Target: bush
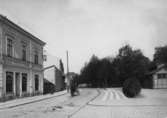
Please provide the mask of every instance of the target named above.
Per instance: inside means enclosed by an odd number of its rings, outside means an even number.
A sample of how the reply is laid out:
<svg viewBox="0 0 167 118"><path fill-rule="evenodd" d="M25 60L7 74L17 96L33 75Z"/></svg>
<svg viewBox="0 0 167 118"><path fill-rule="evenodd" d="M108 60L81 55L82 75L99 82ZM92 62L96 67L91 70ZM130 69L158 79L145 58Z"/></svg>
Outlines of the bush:
<svg viewBox="0 0 167 118"><path fill-rule="evenodd" d="M124 95L131 98L136 96L140 93L141 89L141 85L139 81L135 78L131 78L126 80L125 81L123 84L123 89L122 90L124 94Z"/></svg>

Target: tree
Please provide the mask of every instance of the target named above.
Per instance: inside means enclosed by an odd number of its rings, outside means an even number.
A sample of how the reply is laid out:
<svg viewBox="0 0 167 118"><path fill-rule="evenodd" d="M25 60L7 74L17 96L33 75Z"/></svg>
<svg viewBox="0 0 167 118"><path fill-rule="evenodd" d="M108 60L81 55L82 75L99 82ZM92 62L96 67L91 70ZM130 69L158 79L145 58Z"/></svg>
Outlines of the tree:
<svg viewBox="0 0 167 118"><path fill-rule="evenodd" d="M111 86L115 87L122 86L125 80L129 78L136 78L140 81L141 85L144 81L146 77L147 76L145 76L149 69L150 68L152 68L153 64L150 64L150 60L146 57L145 57L141 51L142 50L133 50L131 46L130 45L126 45L119 49L119 52L117 56L116 57L111 59L109 58L97 59L99 58L94 55L92 56L89 62L85 64L85 66L81 69L81 73L79 77L80 78L81 78L82 82L86 83L92 86L93 87L106 87Z"/></svg>
<svg viewBox="0 0 167 118"><path fill-rule="evenodd" d="M136 78L142 83L145 78L146 73L147 73L150 61L147 57L145 57L141 51L142 50L133 50L131 46L130 45L127 45L123 46L123 47L119 49L119 53L116 58L116 66L118 69L117 68L118 73L117 74L119 75L117 75L120 80L120 81L122 85L124 81L128 78Z"/></svg>
<svg viewBox="0 0 167 118"><path fill-rule="evenodd" d="M60 64L60 69L63 74L64 72L64 66L62 61L61 58L59 62Z"/></svg>
<svg viewBox="0 0 167 118"><path fill-rule="evenodd" d="M82 81L85 81L83 82L89 84L93 87L97 87L97 72L99 61L98 57L94 55L93 55L90 60L81 70L80 78L81 76L82 80Z"/></svg>
<svg viewBox="0 0 167 118"><path fill-rule="evenodd" d="M99 87L108 87L109 86L109 82L108 84L110 77L110 73L111 75L110 70L110 66L111 64L108 59L105 58L101 60L100 61L97 74L98 84Z"/></svg>
<svg viewBox="0 0 167 118"><path fill-rule="evenodd" d="M158 64L167 64L167 44L166 46L160 47L155 48L155 52L153 61Z"/></svg>

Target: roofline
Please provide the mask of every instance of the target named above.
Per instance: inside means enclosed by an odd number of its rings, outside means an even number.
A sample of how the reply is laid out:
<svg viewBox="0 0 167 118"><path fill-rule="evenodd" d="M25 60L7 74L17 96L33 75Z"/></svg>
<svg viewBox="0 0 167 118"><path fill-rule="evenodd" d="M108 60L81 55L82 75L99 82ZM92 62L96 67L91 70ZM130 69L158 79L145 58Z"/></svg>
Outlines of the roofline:
<svg viewBox="0 0 167 118"><path fill-rule="evenodd" d="M66 73L66 76L71 75L69 74L77 75L77 73L73 72L70 72Z"/></svg>
<svg viewBox="0 0 167 118"><path fill-rule="evenodd" d="M36 42L38 42L42 45L44 46L46 43L41 40L33 35L27 31L25 30L21 27L15 23L10 20L6 17L0 14L0 21L1 21L6 24L12 27L18 31L22 33L30 38Z"/></svg>
<svg viewBox="0 0 167 118"><path fill-rule="evenodd" d="M158 68L157 69L150 72L149 74L153 74L164 68L167 68L167 65L163 65L162 67Z"/></svg>
<svg viewBox="0 0 167 118"><path fill-rule="evenodd" d="M51 66L46 67L42 70L46 70L49 69L53 67L57 69L58 70L59 70L55 65L51 65Z"/></svg>

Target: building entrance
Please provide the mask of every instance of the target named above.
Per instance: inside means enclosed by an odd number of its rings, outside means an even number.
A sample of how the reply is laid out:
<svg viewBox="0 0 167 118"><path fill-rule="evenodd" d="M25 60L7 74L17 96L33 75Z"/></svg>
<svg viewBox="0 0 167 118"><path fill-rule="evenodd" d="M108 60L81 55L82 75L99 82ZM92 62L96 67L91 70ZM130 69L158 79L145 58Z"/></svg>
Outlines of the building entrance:
<svg viewBox="0 0 167 118"><path fill-rule="evenodd" d="M16 82L15 81L16 85L16 96L19 97L20 95L20 73L16 72L15 76Z"/></svg>

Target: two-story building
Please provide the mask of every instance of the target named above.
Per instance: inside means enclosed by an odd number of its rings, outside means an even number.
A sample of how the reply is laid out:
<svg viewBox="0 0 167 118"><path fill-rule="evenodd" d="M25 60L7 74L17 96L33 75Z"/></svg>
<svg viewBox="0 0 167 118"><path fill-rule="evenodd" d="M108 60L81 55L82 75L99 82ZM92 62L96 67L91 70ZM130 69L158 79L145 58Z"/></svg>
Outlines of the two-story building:
<svg viewBox="0 0 167 118"><path fill-rule="evenodd" d="M1 15L0 16L0 100L4 100L18 97L29 96L37 94L42 94L43 92L43 77L44 79L43 70L43 48L45 44L45 43L22 28L5 17Z"/></svg>

